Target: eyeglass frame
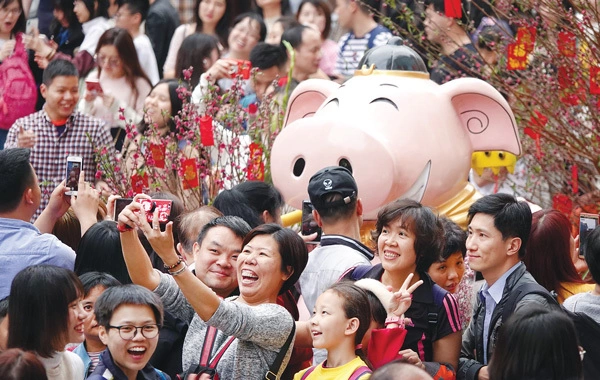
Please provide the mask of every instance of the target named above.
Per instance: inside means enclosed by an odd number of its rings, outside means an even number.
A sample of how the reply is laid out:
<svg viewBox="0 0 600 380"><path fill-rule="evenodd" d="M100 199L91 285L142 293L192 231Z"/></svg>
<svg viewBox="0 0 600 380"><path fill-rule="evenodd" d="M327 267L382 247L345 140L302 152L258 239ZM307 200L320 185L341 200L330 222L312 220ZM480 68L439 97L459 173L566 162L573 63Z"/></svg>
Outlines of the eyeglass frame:
<svg viewBox="0 0 600 380"><path fill-rule="evenodd" d="M124 340L129 341L133 340L137 336L138 330L143 337L147 339L152 339L156 338L159 334L161 326L157 324L148 324L143 326L127 325L116 326L112 325L107 325L108 329L117 329L120 337ZM121 329L126 327L134 328L133 336L130 338L123 337ZM156 335L151 337L147 337L144 332L144 328L149 326L156 327Z"/></svg>
<svg viewBox="0 0 600 380"><path fill-rule="evenodd" d="M15 9L7 10L6 8L2 7L0 7L0 14L9 15L20 16L24 10L21 8L17 10Z"/></svg>
<svg viewBox="0 0 600 380"><path fill-rule="evenodd" d="M121 58L117 57L112 57L108 58L101 55L95 54L94 58L98 66L104 66L104 63L107 62L109 67L114 68L115 68L122 64L122 62ZM117 61L113 61L113 59L115 60Z"/></svg>

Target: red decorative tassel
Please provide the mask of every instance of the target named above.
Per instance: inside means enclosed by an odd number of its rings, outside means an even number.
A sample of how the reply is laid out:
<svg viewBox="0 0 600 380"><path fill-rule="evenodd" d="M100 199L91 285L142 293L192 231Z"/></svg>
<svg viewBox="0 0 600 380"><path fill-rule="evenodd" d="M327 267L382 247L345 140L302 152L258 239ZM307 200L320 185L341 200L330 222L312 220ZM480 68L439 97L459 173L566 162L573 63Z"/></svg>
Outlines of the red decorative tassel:
<svg viewBox="0 0 600 380"><path fill-rule="evenodd" d="M462 16L462 7L461 0L444 0L445 16L451 18L456 18L460 19Z"/></svg>
<svg viewBox="0 0 600 380"><path fill-rule="evenodd" d="M204 146L214 146L214 141L213 122L212 117L208 115L204 115L200 120L200 130L201 144Z"/></svg>
<svg viewBox="0 0 600 380"><path fill-rule="evenodd" d="M573 164L571 167L572 183L572 188L573 194L577 194L578 192L578 169L577 165Z"/></svg>
<svg viewBox="0 0 600 380"><path fill-rule="evenodd" d="M195 158L190 158L188 159L182 160L183 179L182 184L184 189L191 189L199 187L199 183L198 168L197 163Z"/></svg>

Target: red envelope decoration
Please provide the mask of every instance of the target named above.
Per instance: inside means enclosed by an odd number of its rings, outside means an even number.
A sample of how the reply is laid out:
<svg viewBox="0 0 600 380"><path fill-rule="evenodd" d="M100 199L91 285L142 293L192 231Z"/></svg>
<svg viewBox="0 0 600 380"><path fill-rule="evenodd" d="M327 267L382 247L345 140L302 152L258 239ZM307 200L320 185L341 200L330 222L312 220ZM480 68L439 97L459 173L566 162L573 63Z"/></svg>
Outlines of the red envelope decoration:
<svg viewBox="0 0 600 380"><path fill-rule="evenodd" d="M461 0L444 0L444 2L445 16L449 18L456 18L460 19L462 16L462 7Z"/></svg>
<svg viewBox="0 0 600 380"><path fill-rule="evenodd" d="M536 27L518 27L516 39L519 43L523 45L526 52L528 54L532 52L534 48L536 36Z"/></svg>
<svg viewBox="0 0 600 380"><path fill-rule="evenodd" d="M200 126L201 144L204 146L214 146L214 140L213 123L212 116L206 115L200 118Z"/></svg>
<svg viewBox="0 0 600 380"><path fill-rule="evenodd" d="M524 44L517 42L508 45L508 50L507 55L508 53L507 68L509 70L523 70L527 68L527 52Z"/></svg>
<svg viewBox="0 0 600 380"><path fill-rule="evenodd" d="M182 160L182 165L183 177L182 181L183 189L187 190L199 187L198 165L195 158L190 158Z"/></svg>
<svg viewBox="0 0 600 380"><path fill-rule="evenodd" d="M591 66L590 69L590 93L593 94L600 94L600 67L598 66Z"/></svg>
<svg viewBox="0 0 600 380"><path fill-rule="evenodd" d="M558 33L558 49L561 54L566 57L576 57L576 38L574 34L567 31L563 31Z"/></svg>
<svg viewBox="0 0 600 380"><path fill-rule="evenodd" d="M145 172L141 175L137 174L137 173L132 175L131 180L131 184L134 194L137 194L144 193L144 189L148 188L149 186L148 176Z"/></svg>
<svg viewBox="0 0 600 380"><path fill-rule="evenodd" d="M158 144L150 144L150 147L149 147L151 155L154 161L154 166L157 168L164 169L166 165L165 160L165 154L166 150L165 146Z"/></svg>
<svg viewBox="0 0 600 380"><path fill-rule="evenodd" d="M263 154L263 150L260 145L255 143L251 143L249 147L250 150L247 171L247 180L253 180L264 181L264 173L265 172L264 163L262 159Z"/></svg>

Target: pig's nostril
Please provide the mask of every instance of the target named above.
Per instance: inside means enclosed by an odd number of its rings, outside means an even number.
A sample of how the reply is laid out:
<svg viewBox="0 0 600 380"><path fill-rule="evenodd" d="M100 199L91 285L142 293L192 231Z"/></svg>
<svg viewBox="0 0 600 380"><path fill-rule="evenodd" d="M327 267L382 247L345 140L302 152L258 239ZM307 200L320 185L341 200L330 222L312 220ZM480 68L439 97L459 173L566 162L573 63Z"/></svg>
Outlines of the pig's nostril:
<svg viewBox="0 0 600 380"><path fill-rule="evenodd" d="M305 160L303 158L299 158L295 163L293 168L293 172L294 176L299 177L301 176L305 168L305 164L306 164Z"/></svg>
<svg viewBox="0 0 600 380"><path fill-rule="evenodd" d="M353 173L352 165L350 163L348 159L344 158L343 158L339 160L339 166L346 168L351 173Z"/></svg>

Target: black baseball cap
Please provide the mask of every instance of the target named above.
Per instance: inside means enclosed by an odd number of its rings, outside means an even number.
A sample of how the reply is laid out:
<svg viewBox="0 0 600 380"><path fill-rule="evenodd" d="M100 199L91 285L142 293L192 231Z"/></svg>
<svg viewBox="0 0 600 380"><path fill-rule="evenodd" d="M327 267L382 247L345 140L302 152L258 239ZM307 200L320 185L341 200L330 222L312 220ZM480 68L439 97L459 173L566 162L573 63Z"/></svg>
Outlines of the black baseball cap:
<svg viewBox="0 0 600 380"><path fill-rule="evenodd" d="M348 204L353 200L357 198L357 184L349 170L340 166L331 166L320 170L311 177L308 186L308 192L311 202L317 211L320 209L332 208ZM342 197L342 199L330 202L323 201L325 195L332 193L339 193Z"/></svg>

